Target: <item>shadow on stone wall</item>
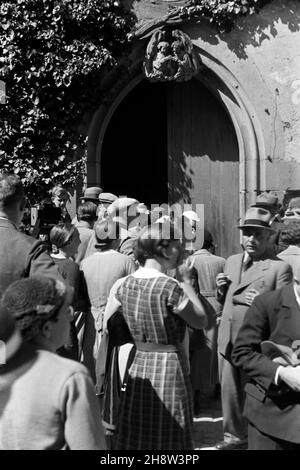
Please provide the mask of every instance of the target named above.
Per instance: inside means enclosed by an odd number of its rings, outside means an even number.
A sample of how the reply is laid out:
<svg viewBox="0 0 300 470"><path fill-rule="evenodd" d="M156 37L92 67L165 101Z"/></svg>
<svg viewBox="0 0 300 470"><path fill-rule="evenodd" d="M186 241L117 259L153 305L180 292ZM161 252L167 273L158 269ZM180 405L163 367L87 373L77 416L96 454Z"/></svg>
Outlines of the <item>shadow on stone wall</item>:
<svg viewBox="0 0 300 470"><path fill-rule="evenodd" d="M285 1L274 1L267 5L257 14L249 16L239 19L230 33L220 33L216 34L216 30L209 25L209 28L195 27L189 36L193 39L201 38L202 40L211 44L216 45L223 41L227 43L229 49L235 53L241 59L247 59L248 57L246 50L247 46L260 47L263 42L277 36L279 32L278 27L280 24L287 25L291 32L296 32L300 31L300 2L287 0Z"/></svg>

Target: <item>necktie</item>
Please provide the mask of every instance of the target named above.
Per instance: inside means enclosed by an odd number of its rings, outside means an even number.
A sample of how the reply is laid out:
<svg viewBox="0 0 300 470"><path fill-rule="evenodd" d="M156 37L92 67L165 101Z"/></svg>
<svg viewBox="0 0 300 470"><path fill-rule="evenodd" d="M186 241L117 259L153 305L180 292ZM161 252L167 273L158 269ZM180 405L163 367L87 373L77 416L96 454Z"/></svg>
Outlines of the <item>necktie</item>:
<svg viewBox="0 0 300 470"><path fill-rule="evenodd" d="M246 271L253 265L253 261L251 257L247 257L247 259L243 261L242 266L241 278L242 277L243 277Z"/></svg>

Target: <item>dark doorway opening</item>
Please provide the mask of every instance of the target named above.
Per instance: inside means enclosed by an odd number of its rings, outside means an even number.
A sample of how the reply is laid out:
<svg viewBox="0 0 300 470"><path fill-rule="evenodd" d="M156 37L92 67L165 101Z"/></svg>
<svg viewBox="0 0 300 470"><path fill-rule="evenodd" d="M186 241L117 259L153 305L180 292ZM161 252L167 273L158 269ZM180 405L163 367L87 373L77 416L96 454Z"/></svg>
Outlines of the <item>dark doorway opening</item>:
<svg viewBox="0 0 300 470"><path fill-rule="evenodd" d="M117 195L127 195L147 204L168 203L167 119L167 84L152 84L144 79L123 99L112 116L105 133L101 154L101 185L105 192L111 192Z"/></svg>

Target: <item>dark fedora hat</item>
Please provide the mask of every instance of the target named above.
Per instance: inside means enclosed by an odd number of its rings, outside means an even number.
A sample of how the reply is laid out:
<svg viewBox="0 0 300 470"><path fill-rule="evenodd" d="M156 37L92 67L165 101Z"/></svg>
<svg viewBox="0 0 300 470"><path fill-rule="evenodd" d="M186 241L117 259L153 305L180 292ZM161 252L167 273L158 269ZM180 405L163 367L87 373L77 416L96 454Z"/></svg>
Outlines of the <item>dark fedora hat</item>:
<svg viewBox="0 0 300 470"><path fill-rule="evenodd" d="M250 207L246 212L244 220L244 224L237 226L239 229L243 229L249 227L253 227L260 228L272 231L274 231L270 226L271 221L272 223L272 215L270 211L266 209L259 207Z"/></svg>
<svg viewBox="0 0 300 470"><path fill-rule="evenodd" d="M103 192L102 188L98 187L89 187L84 191L84 195L78 199L83 202L86 201L92 201L98 204L99 202L99 195Z"/></svg>

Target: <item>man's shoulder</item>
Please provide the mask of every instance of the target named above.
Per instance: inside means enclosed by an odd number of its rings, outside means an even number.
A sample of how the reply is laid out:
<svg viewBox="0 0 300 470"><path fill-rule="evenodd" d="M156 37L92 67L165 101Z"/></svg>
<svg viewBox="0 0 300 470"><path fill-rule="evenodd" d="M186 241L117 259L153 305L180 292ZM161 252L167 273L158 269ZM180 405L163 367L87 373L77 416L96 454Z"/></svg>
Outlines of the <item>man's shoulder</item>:
<svg viewBox="0 0 300 470"><path fill-rule="evenodd" d="M223 259L223 257L212 254L211 257L212 257L212 261L216 263L225 264L226 261L224 257Z"/></svg>
<svg viewBox="0 0 300 470"><path fill-rule="evenodd" d="M38 358L43 367L47 368L49 375L51 375L50 370L52 370L55 374L57 379L59 378L64 381L69 377L77 373L82 374L89 376L89 373L86 367L82 364L76 361L66 358L60 356L56 353L44 350L38 350Z"/></svg>
<svg viewBox="0 0 300 470"><path fill-rule="evenodd" d="M285 270L290 271L291 269L289 263L282 259L277 256L273 256L275 257L270 258L270 265L275 269Z"/></svg>
<svg viewBox="0 0 300 470"><path fill-rule="evenodd" d="M118 261L125 263L131 262L132 261L127 254L123 253L124 252L115 251L113 254Z"/></svg>
<svg viewBox="0 0 300 470"><path fill-rule="evenodd" d="M226 261L227 265L228 263L231 264L236 263L241 261L244 255L244 253L236 253L238 254L234 254L228 257Z"/></svg>
<svg viewBox="0 0 300 470"><path fill-rule="evenodd" d="M9 242L10 240L12 244L16 244L17 243L29 248L33 246L34 245L40 245L41 241L29 235L22 233L15 229L11 229L7 235L6 237Z"/></svg>
<svg viewBox="0 0 300 470"><path fill-rule="evenodd" d="M201 262L201 259L209 259L209 261L214 262L220 262L225 263L226 259L222 257L209 252L209 251L204 249L200 249L200 250L195 251L192 256L193 257Z"/></svg>

